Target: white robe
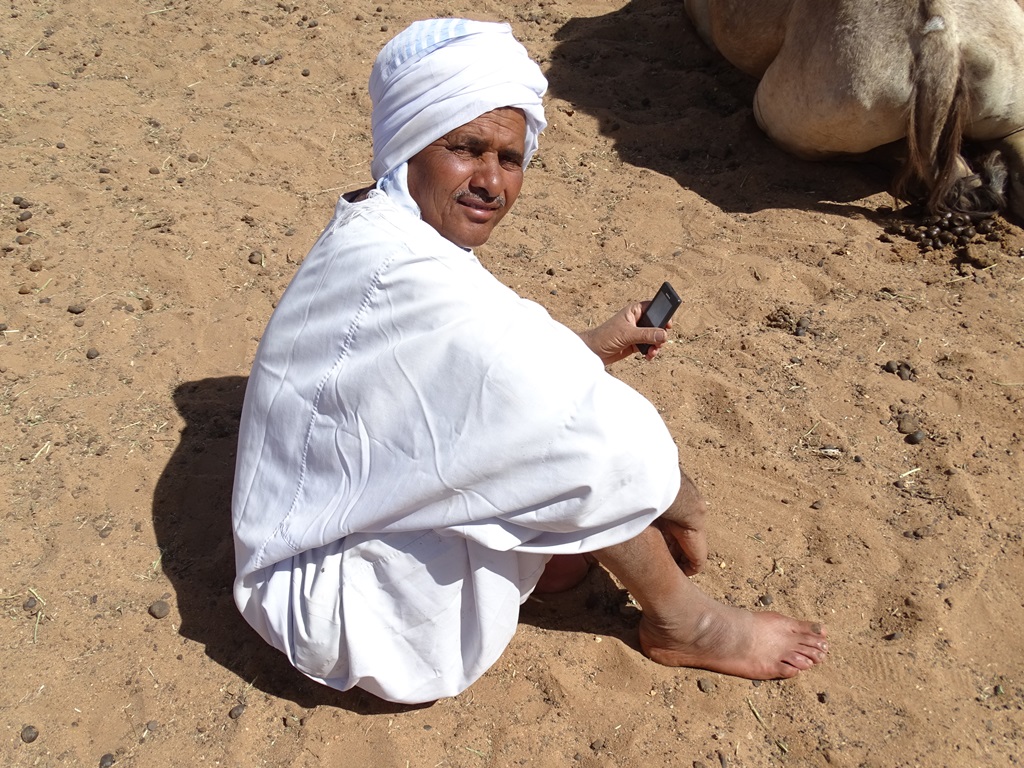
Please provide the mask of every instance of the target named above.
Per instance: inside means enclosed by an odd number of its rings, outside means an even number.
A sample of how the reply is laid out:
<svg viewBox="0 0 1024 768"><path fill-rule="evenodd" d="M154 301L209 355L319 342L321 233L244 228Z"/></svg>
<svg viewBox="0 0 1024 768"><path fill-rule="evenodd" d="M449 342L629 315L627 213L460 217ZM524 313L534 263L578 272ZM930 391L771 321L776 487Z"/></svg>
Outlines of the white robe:
<svg viewBox="0 0 1024 768"><path fill-rule="evenodd" d="M577 335L497 281L471 253L457 247L376 190L356 205L340 200L334 217L306 259L275 310L256 354L242 412L233 501L237 572L233 596L247 621L303 673L338 690L358 686L390 701L418 703L462 692L495 662L515 632L520 604L530 595L550 554L588 552L633 538L673 501L680 485L676 448L659 414L645 398L610 375Z"/></svg>

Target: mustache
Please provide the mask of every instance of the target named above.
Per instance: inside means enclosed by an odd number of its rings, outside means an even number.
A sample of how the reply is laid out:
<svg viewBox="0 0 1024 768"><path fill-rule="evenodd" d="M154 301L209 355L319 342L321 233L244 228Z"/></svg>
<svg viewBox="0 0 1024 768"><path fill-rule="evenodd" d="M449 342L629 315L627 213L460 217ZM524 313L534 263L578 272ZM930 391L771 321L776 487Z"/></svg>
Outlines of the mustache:
<svg viewBox="0 0 1024 768"><path fill-rule="evenodd" d="M459 190L453 197L454 201L458 202L466 198L472 201L475 201L488 206L496 204L499 208L504 208L506 204L506 200L505 196L500 194L494 197L484 196L473 192L469 190Z"/></svg>

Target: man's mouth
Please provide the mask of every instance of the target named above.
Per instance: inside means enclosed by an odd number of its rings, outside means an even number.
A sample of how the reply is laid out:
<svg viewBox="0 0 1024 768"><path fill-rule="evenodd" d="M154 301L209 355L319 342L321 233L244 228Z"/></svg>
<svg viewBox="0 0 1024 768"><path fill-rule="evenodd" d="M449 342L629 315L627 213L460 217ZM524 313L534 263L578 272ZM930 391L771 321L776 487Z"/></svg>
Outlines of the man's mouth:
<svg viewBox="0 0 1024 768"><path fill-rule="evenodd" d="M492 199L487 200L473 193L467 191L456 194L455 201L459 204L476 210L485 211L497 211L505 207L505 200L503 196L499 195Z"/></svg>

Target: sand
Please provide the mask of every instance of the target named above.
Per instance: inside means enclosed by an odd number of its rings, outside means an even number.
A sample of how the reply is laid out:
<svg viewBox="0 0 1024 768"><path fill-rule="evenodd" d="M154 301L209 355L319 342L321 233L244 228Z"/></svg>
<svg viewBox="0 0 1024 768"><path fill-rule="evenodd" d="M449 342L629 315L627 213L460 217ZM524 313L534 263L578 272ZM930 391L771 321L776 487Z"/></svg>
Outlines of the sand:
<svg viewBox="0 0 1024 768"><path fill-rule="evenodd" d="M1021 486L1024 425L1024 234L1000 219L999 239L930 253L886 231L889 167L798 161L770 145L751 118L753 83L699 43L678 2L583 0L357 5L330 3L10 0L0 21L0 488L4 499L0 533L1 763L13 766L490 766L989 766L1024 761L1024 625ZM709 500L711 557L700 588L728 603L824 620L833 646L827 664L789 681L760 683L655 665L635 647L636 608L602 569L573 591L526 604L518 633L498 663L466 693L419 709L389 705L360 692L338 693L305 680L246 626L233 607L229 506L236 430L248 367L274 304L329 217L338 194L370 181L368 72L379 47L412 20L437 14L509 21L549 77L548 128L518 204L478 255L498 278L578 330L598 323L631 299L648 298L666 278L684 298L670 343L654 363L628 358L613 370L657 405L678 443L682 462Z"/></svg>

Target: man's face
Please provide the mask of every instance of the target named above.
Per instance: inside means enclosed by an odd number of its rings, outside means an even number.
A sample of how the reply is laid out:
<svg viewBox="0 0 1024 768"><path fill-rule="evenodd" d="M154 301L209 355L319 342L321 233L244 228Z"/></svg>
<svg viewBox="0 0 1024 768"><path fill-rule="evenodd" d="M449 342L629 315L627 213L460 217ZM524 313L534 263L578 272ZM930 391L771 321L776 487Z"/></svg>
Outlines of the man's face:
<svg viewBox="0 0 1024 768"><path fill-rule="evenodd" d="M454 130L426 147L409 160L408 179L409 191L421 210L422 219L436 229L442 236L461 247L472 248L485 243L496 224L503 218L518 196L522 185L526 130L526 122L522 111L511 108L501 108L484 114Z"/></svg>

